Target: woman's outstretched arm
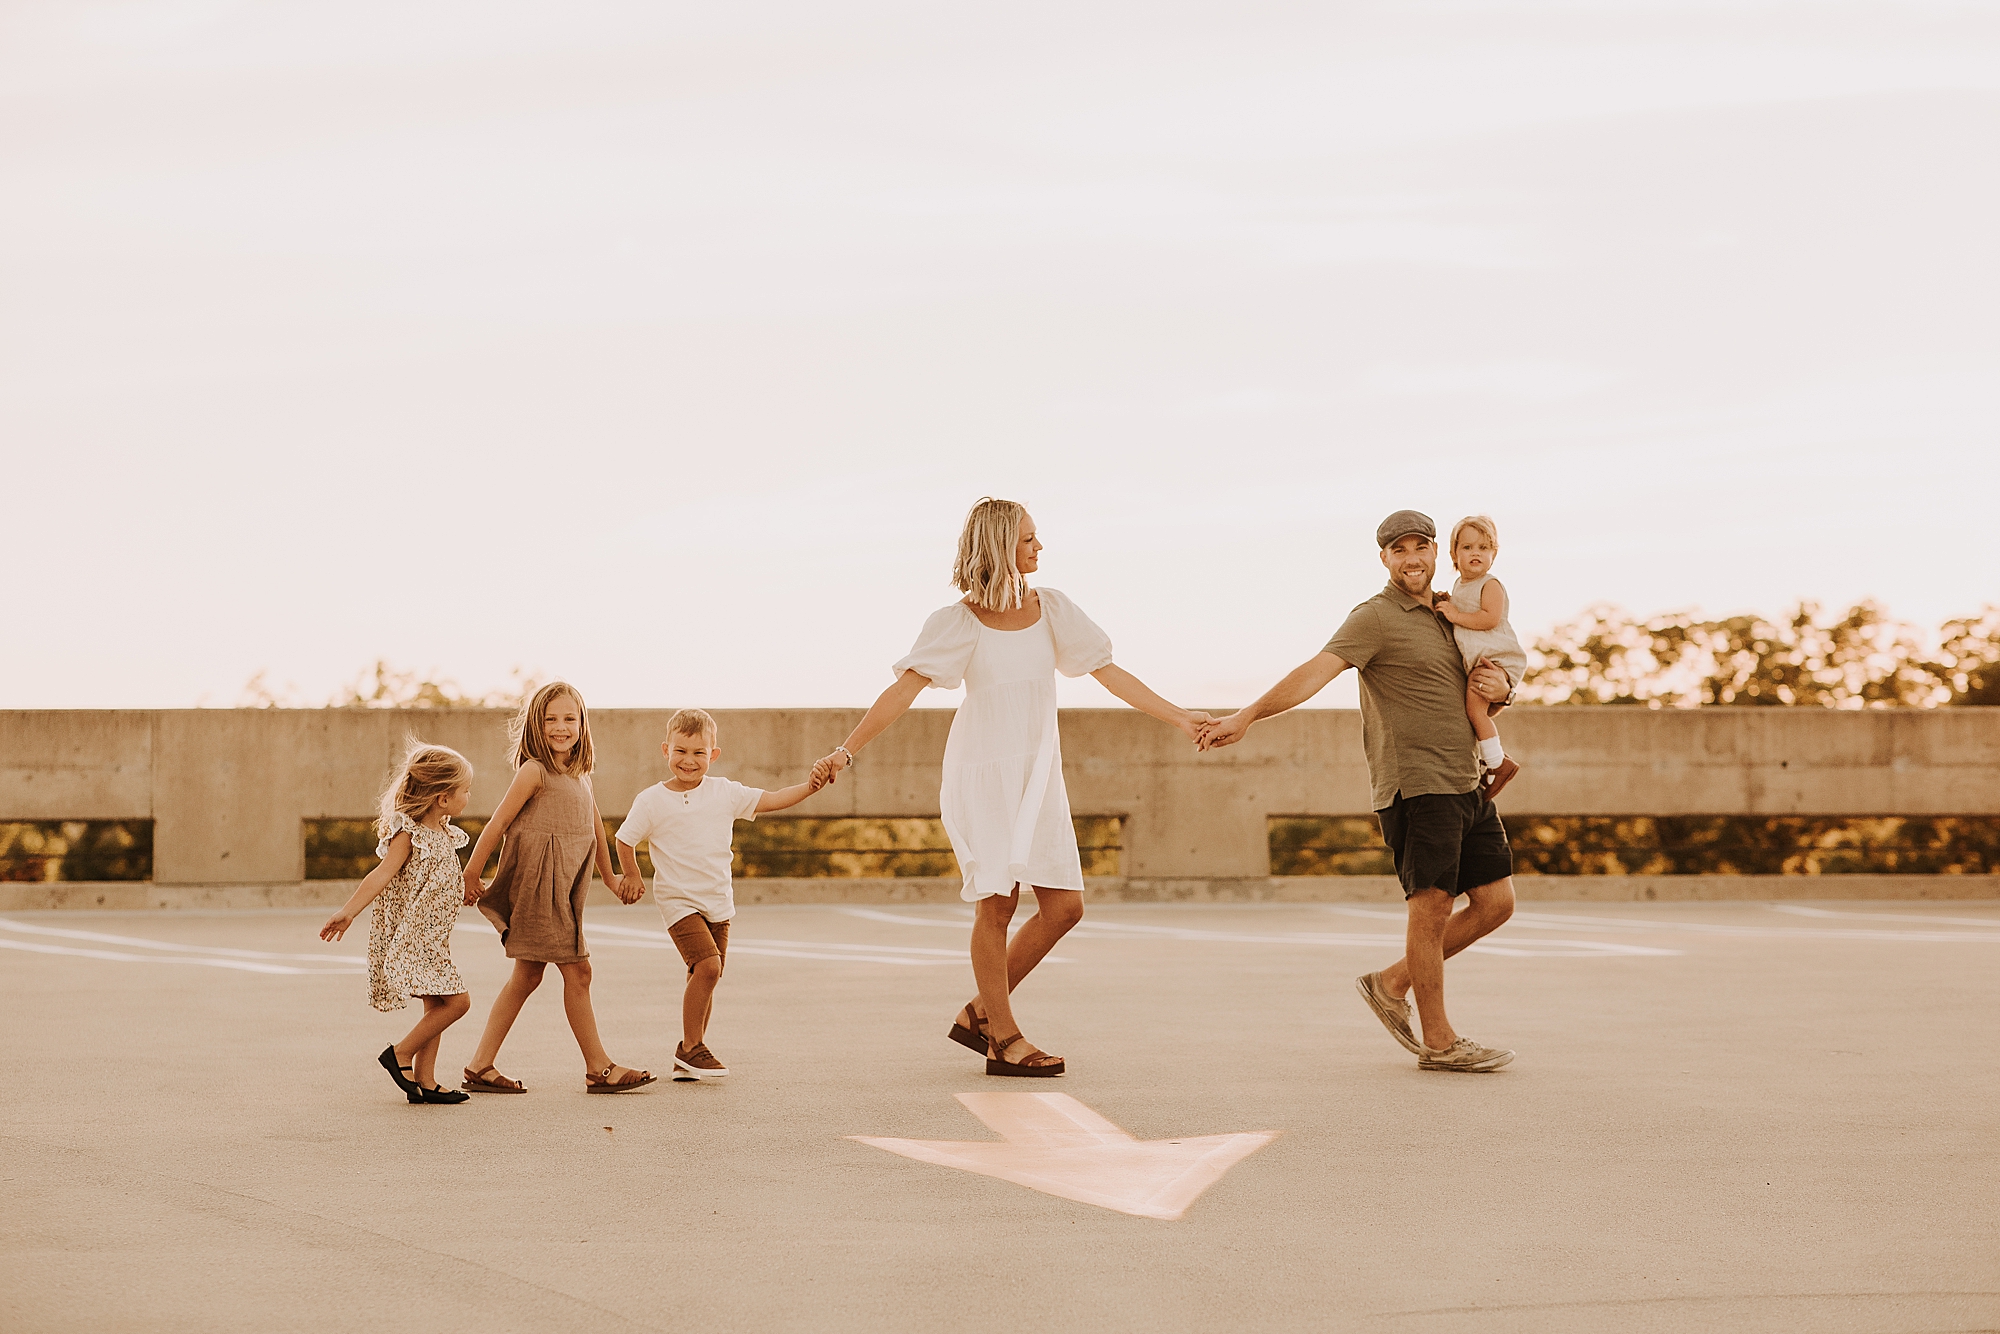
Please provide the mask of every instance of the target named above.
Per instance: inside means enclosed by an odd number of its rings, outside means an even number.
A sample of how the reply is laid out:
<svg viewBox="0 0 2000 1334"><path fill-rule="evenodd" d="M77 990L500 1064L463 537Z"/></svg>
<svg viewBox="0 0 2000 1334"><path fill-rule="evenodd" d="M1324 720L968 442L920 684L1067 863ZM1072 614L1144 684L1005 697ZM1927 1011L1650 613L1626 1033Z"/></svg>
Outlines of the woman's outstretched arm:
<svg viewBox="0 0 2000 1334"><path fill-rule="evenodd" d="M815 765L816 772L824 765L829 775L836 775L847 767L852 757L905 713L921 691L931 684L930 678L907 668L898 679L880 695L843 743L844 752L836 750Z"/></svg>
<svg viewBox="0 0 2000 1334"><path fill-rule="evenodd" d="M1181 730L1192 740L1199 740L1201 724L1209 720L1209 715L1203 712L1186 710L1167 701L1126 670L1114 664L1108 664L1090 674L1115 696L1135 709Z"/></svg>

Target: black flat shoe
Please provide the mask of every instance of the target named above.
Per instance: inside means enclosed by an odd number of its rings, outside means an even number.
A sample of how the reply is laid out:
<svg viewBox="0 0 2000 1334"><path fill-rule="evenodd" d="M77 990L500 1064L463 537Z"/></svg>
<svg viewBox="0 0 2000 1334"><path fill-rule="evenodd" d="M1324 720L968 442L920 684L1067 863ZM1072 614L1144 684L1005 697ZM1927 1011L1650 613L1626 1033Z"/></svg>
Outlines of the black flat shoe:
<svg viewBox="0 0 2000 1334"><path fill-rule="evenodd" d="M428 1104L437 1104L454 1105L470 1101L471 1097L469 1093L457 1090L448 1090L441 1087L434 1088L420 1088L422 1102Z"/></svg>
<svg viewBox="0 0 2000 1334"><path fill-rule="evenodd" d="M382 1052L377 1061L389 1072L398 1086L405 1094L409 1104L418 1104L424 1101L422 1088L412 1080L405 1077L402 1072L413 1068L398 1064L393 1043Z"/></svg>

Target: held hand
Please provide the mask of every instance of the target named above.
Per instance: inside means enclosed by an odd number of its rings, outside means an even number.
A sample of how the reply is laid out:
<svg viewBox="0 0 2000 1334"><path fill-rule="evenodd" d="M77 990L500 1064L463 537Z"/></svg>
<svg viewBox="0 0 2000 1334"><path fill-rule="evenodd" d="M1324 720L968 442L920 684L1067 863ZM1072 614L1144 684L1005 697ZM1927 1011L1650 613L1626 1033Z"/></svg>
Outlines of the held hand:
<svg viewBox="0 0 2000 1334"><path fill-rule="evenodd" d="M1184 717L1175 724L1188 738L1199 746L1206 727L1214 721L1207 712L1196 710L1185 711Z"/></svg>
<svg viewBox="0 0 2000 1334"><path fill-rule="evenodd" d="M1240 711L1223 719L1212 721L1205 727L1199 743L1200 750L1205 751L1236 743L1244 736L1250 725L1250 720Z"/></svg>
<svg viewBox="0 0 2000 1334"><path fill-rule="evenodd" d="M332 942L342 940L354 917L343 909L332 915L320 930L319 936L323 941Z"/></svg>
<svg viewBox="0 0 2000 1334"><path fill-rule="evenodd" d="M816 792L833 782L836 772L826 757L814 763L809 779L812 791Z"/></svg>
<svg viewBox="0 0 2000 1334"><path fill-rule="evenodd" d="M464 890L464 904L469 905L476 904L486 891L487 887L475 871L468 868L463 872Z"/></svg>
<svg viewBox="0 0 2000 1334"><path fill-rule="evenodd" d="M635 872L626 871L612 888L622 903L629 905L636 903L643 897L644 889L643 881Z"/></svg>

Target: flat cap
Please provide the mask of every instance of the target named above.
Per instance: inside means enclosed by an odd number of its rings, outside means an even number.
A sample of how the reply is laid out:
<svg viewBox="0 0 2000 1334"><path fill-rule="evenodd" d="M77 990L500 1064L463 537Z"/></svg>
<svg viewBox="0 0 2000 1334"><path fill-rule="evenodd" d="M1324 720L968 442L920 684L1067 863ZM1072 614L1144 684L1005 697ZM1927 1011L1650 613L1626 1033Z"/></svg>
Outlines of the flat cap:
<svg viewBox="0 0 2000 1334"><path fill-rule="evenodd" d="M1385 549L1401 537L1416 533L1435 542L1436 529L1432 520L1421 512L1410 510L1401 510L1390 515L1382 521L1377 530L1378 548Z"/></svg>

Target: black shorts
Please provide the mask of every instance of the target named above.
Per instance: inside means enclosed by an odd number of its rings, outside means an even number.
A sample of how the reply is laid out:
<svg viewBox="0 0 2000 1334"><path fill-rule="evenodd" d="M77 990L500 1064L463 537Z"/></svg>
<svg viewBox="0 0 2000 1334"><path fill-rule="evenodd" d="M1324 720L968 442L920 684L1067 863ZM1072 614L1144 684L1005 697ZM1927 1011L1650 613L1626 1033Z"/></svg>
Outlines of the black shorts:
<svg viewBox="0 0 2000 1334"><path fill-rule="evenodd" d="M1389 846L1406 897L1426 889L1442 889L1454 897L1468 889L1496 882L1513 874L1511 850L1496 807L1477 790L1461 794L1429 794L1406 798L1399 794L1388 808L1376 812L1385 843Z"/></svg>

